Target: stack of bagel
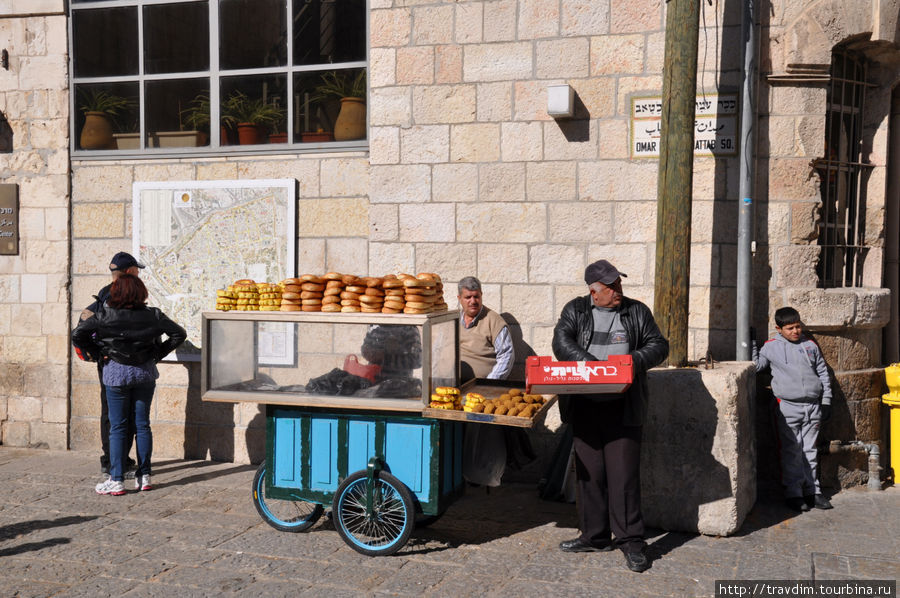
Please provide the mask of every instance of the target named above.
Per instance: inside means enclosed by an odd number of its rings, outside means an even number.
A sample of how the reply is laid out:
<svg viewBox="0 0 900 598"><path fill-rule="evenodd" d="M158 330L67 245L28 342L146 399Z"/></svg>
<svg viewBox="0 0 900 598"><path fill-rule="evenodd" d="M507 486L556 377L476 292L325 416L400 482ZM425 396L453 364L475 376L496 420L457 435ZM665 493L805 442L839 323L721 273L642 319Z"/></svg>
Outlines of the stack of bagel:
<svg viewBox="0 0 900 598"><path fill-rule="evenodd" d="M221 311L228 311L236 309L238 296L236 291L230 289L219 289L216 293L216 302L215 309Z"/></svg>
<svg viewBox="0 0 900 598"><path fill-rule="evenodd" d="M344 275L338 272L328 272L322 277L325 281L325 288L323 292L322 305L321 311L325 312L334 313L342 311L341 296L345 289Z"/></svg>
<svg viewBox="0 0 900 598"><path fill-rule="evenodd" d="M281 303L281 295L282 291L281 286L276 284L262 282L256 284L259 295L259 311L279 311Z"/></svg>
<svg viewBox="0 0 900 598"><path fill-rule="evenodd" d="M443 302L442 287L439 292L440 277L432 273L420 273L415 276L407 275L401 275L405 293L404 297L405 305L403 313L416 314L430 313L437 310L436 305L443 304L445 310L447 305Z"/></svg>
<svg viewBox="0 0 900 598"><path fill-rule="evenodd" d="M258 311L259 307L259 293L255 282L251 279L240 279L228 288L236 293L237 297L235 309L239 311Z"/></svg>
<svg viewBox="0 0 900 598"><path fill-rule="evenodd" d="M397 275L390 274L383 277L382 288L385 294L382 310L382 313L395 314L403 313L405 306L405 292L403 282Z"/></svg>
<svg viewBox="0 0 900 598"><path fill-rule="evenodd" d="M288 312L293 311L301 311L302 304L301 301L301 286L303 282L300 278L288 278L281 281L280 285L281 291L280 311Z"/></svg>
<svg viewBox="0 0 900 598"><path fill-rule="evenodd" d="M431 396L429 407L438 409L453 410L459 410L461 401L460 390L454 387L437 386Z"/></svg>

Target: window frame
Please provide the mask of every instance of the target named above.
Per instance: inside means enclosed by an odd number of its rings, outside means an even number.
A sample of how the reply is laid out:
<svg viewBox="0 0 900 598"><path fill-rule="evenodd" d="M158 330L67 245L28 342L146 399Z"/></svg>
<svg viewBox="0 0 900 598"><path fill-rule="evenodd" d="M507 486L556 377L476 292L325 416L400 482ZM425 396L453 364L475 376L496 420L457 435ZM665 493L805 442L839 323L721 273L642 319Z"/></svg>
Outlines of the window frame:
<svg viewBox="0 0 900 598"><path fill-rule="evenodd" d="M97 160L174 157L230 156L367 150L369 143L369 121L368 110L366 116L366 136L362 139L344 141L302 142L298 139L276 145L264 144L247 146L235 144L222 144L213 131L218 129L211 124L220 122L221 86L224 79L237 77L283 75L286 79L285 94L289 104L294 95L294 79L297 74L326 72L330 70L361 69L366 70L366 104L370 93L370 81L368 76L370 57L369 0L364 1L364 59L331 63L293 64L293 35L287 35L286 43L287 63L282 66L221 70L219 66L219 0L207 0L209 8L209 69L205 71L147 74L144 67L144 7L204 1L202 0L70 0L67 17L69 85L69 109L72 116L69 120L70 152L72 159L85 160ZM183 79L207 79L209 83L210 115L209 145L201 147L140 147L136 149L115 149L89 150L80 148L77 135L79 131L76 116L80 112L76 95L77 85L86 84L135 83L138 87L138 132L141 146L148 143L146 104L146 83L156 81L171 81ZM138 23L138 72L133 75L98 77L75 77L74 16L79 10L135 7ZM284 0L285 22L292 28L293 4L303 0ZM290 106L286 106L285 125L288 132L294 131L295 115Z"/></svg>

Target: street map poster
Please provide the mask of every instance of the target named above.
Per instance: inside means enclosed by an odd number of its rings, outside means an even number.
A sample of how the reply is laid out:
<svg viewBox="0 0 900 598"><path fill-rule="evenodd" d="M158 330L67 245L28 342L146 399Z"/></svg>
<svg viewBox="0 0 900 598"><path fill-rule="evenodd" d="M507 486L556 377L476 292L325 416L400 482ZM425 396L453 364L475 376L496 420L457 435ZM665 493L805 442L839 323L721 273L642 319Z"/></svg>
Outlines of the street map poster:
<svg viewBox="0 0 900 598"><path fill-rule="evenodd" d="M733 94L706 94L696 97L694 129L694 157L708 157L733 156L737 154L737 96ZM632 98L631 125L631 158L658 158L660 154L663 101L661 96Z"/></svg>
<svg viewBox="0 0 900 598"><path fill-rule="evenodd" d="M159 308L187 330L187 341L176 353L175 359L192 361L200 358L201 332L201 312L214 310L217 291L240 279L252 279L257 282L278 282L296 274L296 181L292 179L265 180L142 182L133 184L133 255L147 267L141 271L141 277L149 291L148 305Z"/></svg>

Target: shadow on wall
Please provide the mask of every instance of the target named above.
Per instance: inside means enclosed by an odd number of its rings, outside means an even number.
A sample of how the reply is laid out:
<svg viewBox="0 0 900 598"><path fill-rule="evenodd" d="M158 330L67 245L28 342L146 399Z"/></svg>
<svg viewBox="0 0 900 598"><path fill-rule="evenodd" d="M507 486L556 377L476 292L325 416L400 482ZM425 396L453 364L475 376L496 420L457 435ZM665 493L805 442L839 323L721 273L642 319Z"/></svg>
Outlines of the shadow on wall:
<svg viewBox="0 0 900 598"><path fill-rule="evenodd" d="M690 368L665 372L665 391L651 383L651 398L643 429L641 464L642 488L642 507L647 525L671 531L698 531L701 506L733 496L731 475L728 468L719 461L713 453L716 436L720 433L718 408L715 400L706 389L699 371ZM752 454L737 458L752 459Z"/></svg>
<svg viewBox="0 0 900 598"><path fill-rule="evenodd" d="M513 344L514 348L515 360L513 368L508 377L511 380L525 380L525 361L528 356L537 355L532 347L524 341L521 325L513 315L507 312L504 312L499 315L506 321Z"/></svg>
<svg viewBox="0 0 900 598"><path fill-rule="evenodd" d="M184 424L184 459L208 459L224 462L233 462L235 457L234 430L235 404L229 403L207 402L201 401L200 380L200 362L189 362L184 365L188 371L188 385Z"/></svg>
<svg viewBox="0 0 900 598"><path fill-rule="evenodd" d="M13 132L5 114L0 113L0 153L11 153L13 150Z"/></svg>

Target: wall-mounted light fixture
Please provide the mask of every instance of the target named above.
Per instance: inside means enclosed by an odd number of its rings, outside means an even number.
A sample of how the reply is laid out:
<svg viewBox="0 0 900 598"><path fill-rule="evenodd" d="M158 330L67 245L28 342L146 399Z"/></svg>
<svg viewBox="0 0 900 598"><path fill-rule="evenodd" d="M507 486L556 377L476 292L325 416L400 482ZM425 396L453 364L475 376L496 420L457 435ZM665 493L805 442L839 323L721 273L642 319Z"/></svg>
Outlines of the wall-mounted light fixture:
<svg viewBox="0 0 900 598"><path fill-rule="evenodd" d="M572 117L574 113L574 89L568 85L552 85L547 88L547 114L555 118L563 118Z"/></svg>

